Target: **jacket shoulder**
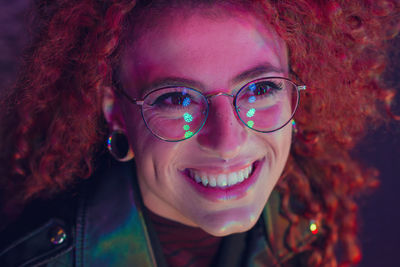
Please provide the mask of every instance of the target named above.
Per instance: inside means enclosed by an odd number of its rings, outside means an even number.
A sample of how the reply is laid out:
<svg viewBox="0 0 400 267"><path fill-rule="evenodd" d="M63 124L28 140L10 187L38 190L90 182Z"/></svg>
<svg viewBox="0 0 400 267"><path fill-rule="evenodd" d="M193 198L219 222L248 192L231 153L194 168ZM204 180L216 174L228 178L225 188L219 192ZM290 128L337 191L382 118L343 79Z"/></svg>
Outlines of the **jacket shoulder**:
<svg viewBox="0 0 400 267"><path fill-rule="evenodd" d="M0 266L40 266L45 265L51 261L68 261L68 257L61 257L59 256L72 254L73 246L75 218L77 197L67 197L60 196L54 199L43 201L36 200L27 206L17 220L11 223L4 229L0 233Z"/></svg>

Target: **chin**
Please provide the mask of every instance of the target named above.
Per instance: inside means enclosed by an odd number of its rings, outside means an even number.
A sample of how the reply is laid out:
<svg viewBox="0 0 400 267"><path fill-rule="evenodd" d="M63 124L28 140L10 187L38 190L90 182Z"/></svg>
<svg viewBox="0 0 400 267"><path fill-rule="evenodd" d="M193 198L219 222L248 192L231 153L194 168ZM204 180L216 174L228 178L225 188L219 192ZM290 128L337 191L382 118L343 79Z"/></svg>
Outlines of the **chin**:
<svg viewBox="0 0 400 267"><path fill-rule="evenodd" d="M262 208L260 212L254 212L255 215L242 214L242 216L236 212L231 213L233 214L227 214L219 215L215 214L206 216L203 223L198 224L199 227L206 232L214 236L220 237L225 236L232 234L245 232L251 229L255 225L259 218L262 211ZM246 218L245 220L241 218Z"/></svg>

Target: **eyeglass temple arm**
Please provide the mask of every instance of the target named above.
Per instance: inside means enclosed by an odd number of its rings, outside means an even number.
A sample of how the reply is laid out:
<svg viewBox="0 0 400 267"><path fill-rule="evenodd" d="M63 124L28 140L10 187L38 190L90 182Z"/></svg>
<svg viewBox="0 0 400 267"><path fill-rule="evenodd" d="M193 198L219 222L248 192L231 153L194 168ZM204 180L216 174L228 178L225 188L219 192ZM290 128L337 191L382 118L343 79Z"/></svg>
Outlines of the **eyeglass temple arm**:
<svg viewBox="0 0 400 267"><path fill-rule="evenodd" d="M121 94L125 97L132 103L136 105L142 106L144 102L143 100L138 100L134 99L127 94L122 88L116 87L115 90L116 92Z"/></svg>
<svg viewBox="0 0 400 267"><path fill-rule="evenodd" d="M298 82L299 80L301 84L304 84L302 85L297 85L296 83L297 90L300 91L308 89L306 88L306 84L305 86L304 83L297 74L298 73L294 72L292 68L290 67L292 66L289 66L289 70L291 74L295 77Z"/></svg>

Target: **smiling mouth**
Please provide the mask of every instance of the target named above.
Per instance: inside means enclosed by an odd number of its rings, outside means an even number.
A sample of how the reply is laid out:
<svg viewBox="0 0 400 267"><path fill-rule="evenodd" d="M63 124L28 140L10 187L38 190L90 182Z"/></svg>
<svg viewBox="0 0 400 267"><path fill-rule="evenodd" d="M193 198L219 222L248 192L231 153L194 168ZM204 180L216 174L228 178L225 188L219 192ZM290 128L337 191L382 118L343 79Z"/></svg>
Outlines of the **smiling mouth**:
<svg viewBox="0 0 400 267"><path fill-rule="evenodd" d="M197 183L205 187L228 188L240 184L250 177L254 169L256 162L252 164L239 170L235 172L217 174L213 174L195 170L191 169L187 169L187 176L193 179Z"/></svg>

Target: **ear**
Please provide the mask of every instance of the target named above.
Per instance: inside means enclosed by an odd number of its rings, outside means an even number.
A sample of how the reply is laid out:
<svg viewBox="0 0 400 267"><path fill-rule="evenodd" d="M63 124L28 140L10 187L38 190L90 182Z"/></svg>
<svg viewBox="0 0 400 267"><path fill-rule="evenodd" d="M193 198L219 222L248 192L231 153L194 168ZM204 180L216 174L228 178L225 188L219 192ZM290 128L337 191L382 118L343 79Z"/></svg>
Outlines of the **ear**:
<svg viewBox="0 0 400 267"><path fill-rule="evenodd" d="M111 155L117 160L122 162L131 160L134 156L133 151L129 143L126 133L126 125L122 115L122 112L119 104L117 104L115 93L110 87L105 87L103 93L103 112L110 129L110 134L107 141L107 147Z"/></svg>
<svg viewBox="0 0 400 267"><path fill-rule="evenodd" d="M115 94L114 90L110 87L104 87L103 90L103 101L102 105L103 109L103 113L111 131L121 131L125 132L126 126L125 128L125 123L122 115L122 111L120 107L117 103Z"/></svg>

